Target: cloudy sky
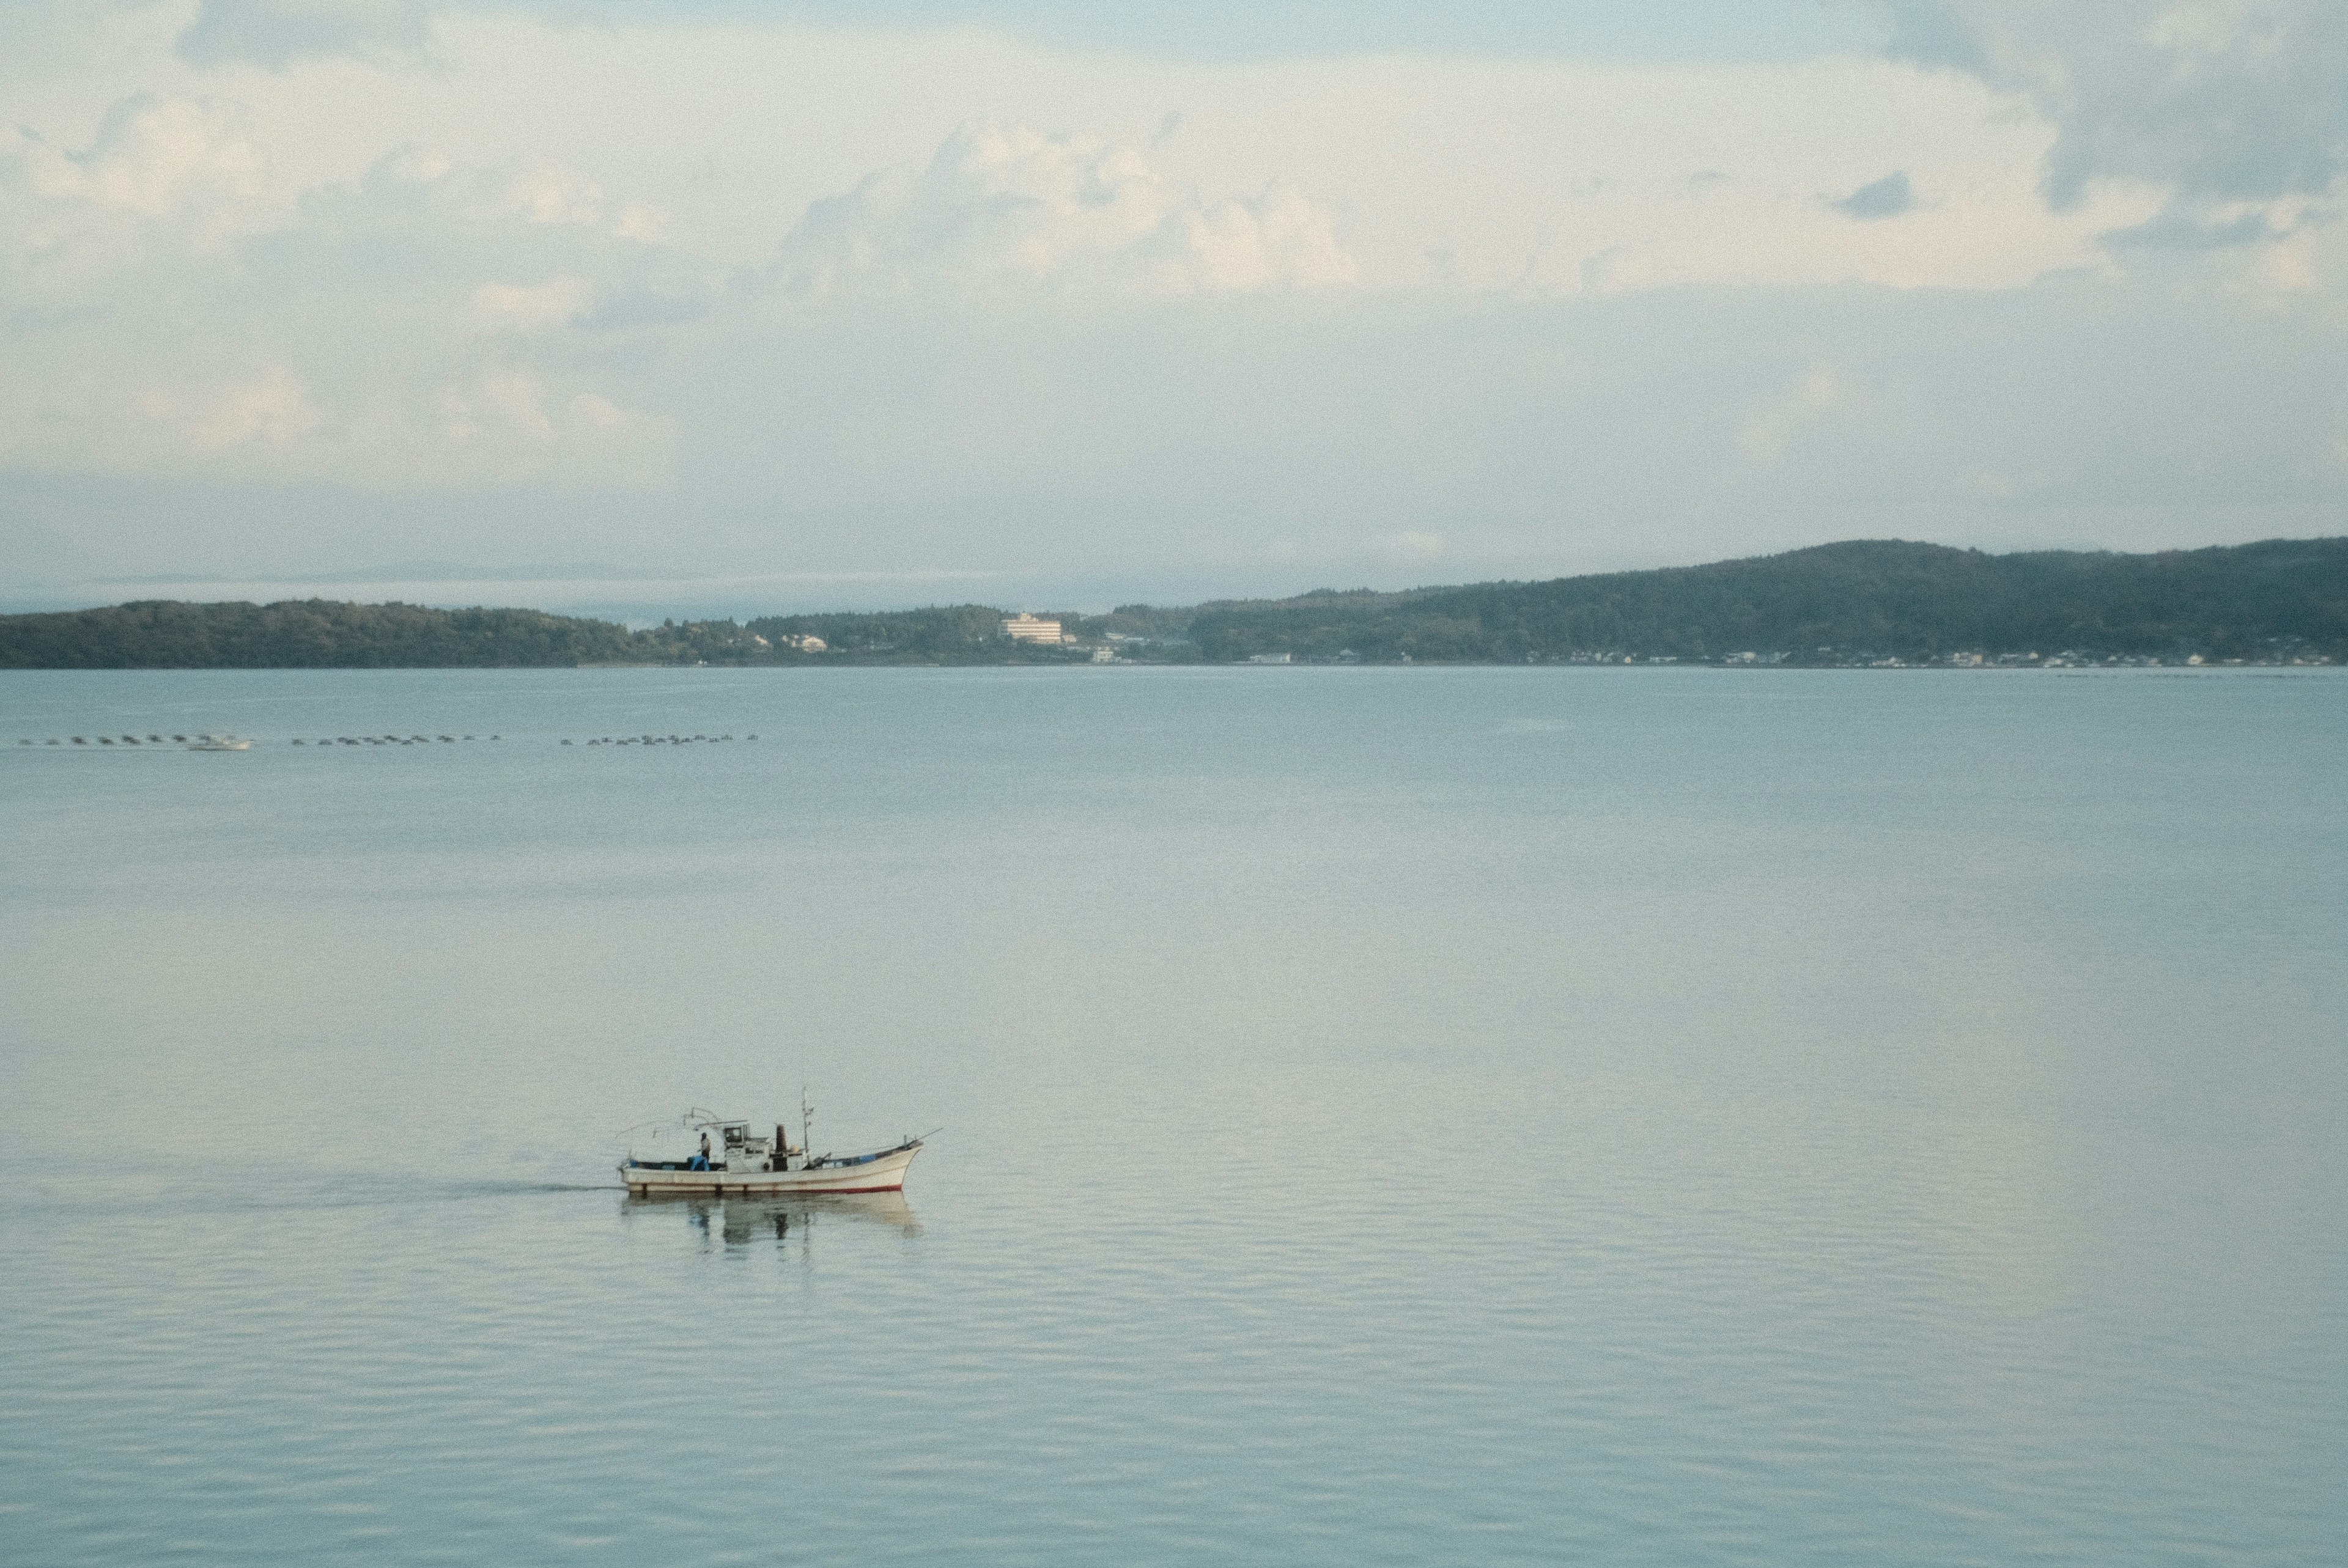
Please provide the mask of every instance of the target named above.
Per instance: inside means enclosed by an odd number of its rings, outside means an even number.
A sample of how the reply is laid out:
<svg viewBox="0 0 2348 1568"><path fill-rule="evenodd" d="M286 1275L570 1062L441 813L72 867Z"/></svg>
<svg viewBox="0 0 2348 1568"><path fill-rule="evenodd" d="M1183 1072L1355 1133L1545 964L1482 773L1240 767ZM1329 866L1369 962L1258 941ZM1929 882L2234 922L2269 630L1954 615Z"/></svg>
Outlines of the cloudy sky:
<svg viewBox="0 0 2348 1568"><path fill-rule="evenodd" d="M1377 0L0 0L0 604L294 593L719 611L958 600L1076 606L1690 562L1857 536L2135 549L2348 530L2348 4L2315 0L1461 0L1444 8Z"/></svg>

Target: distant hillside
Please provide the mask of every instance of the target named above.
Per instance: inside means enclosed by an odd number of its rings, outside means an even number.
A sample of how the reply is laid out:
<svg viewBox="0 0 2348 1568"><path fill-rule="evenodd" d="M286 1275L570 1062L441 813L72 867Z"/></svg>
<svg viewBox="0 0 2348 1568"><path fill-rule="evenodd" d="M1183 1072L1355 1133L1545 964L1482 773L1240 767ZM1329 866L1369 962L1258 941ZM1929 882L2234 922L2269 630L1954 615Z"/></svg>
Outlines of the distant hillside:
<svg viewBox="0 0 2348 1568"><path fill-rule="evenodd" d="M1712 661L1747 651L1809 664L1927 660L1962 651L2263 659L2300 652L2348 657L2348 538L2321 538L2143 555L2044 551L1999 556L1904 541L1855 541L1704 566L1518 583L1505 582L1396 594L1313 594L1288 600L1203 607L1188 630L1202 658L1218 661L1284 652L1300 659L1517 661L1604 655Z"/></svg>
<svg viewBox="0 0 2348 1568"><path fill-rule="evenodd" d="M633 634L616 624L513 609L445 610L404 604L365 605L322 600L287 601L265 605L151 600L82 611L0 617L0 668L219 668L558 666L633 658Z"/></svg>
<svg viewBox="0 0 2348 1568"><path fill-rule="evenodd" d="M321 600L200 603L152 600L81 611L0 616L0 669L559 667L582 664L1062 662L1090 658L1089 649L1012 645L999 631L1004 610L959 605L888 614L850 614L674 623L635 631L616 623L518 609L442 610L400 603L372 605ZM819 654L794 643L812 634L826 645Z"/></svg>
<svg viewBox="0 0 2348 1568"><path fill-rule="evenodd" d="M1128 605L1104 616L1061 615L1076 645L1012 644L1000 632L1001 609L978 605L664 624L645 630L524 610L439 610L405 604L140 602L90 611L0 617L0 669L529 666L615 662L799 664L1072 662L1104 646L1134 661L1224 662L1284 655L1295 661L1505 662L1601 660L1756 661L1832 665L1929 661L1972 651L1988 657L2348 661L2348 537L2150 554L2037 552L1999 556L1904 541L1855 541L1702 567L1387 592L1323 590L1282 600L1216 602L1187 610Z"/></svg>

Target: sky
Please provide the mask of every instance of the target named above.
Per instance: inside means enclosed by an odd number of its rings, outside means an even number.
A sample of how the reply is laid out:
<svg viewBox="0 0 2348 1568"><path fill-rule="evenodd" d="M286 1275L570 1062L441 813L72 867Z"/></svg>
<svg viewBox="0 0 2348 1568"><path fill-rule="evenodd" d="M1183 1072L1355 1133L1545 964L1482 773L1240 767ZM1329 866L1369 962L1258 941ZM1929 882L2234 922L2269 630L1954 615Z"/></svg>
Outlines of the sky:
<svg viewBox="0 0 2348 1568"><path fill-rule="evenodd" d="M0 608L301 595L525 604L644 617L968 601L1063 609L1686 564L1845 538L1897 537L1991 548L2159 548L2348 531L2348 6L2333 0L1462 0L1455 5L919 0L0 0Z"/></svg>

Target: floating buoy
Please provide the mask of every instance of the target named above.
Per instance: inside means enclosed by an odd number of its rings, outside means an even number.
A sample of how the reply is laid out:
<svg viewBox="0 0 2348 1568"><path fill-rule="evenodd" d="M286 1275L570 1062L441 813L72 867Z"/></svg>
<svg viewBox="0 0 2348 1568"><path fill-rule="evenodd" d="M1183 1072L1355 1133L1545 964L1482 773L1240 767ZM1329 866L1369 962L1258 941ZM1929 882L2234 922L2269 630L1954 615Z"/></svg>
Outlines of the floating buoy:
<svg viewBox="0 0 2348 1568"><path fill-rule="evenodd" d="M174 742L184 743L188 738L184 735L176 734L171 737Z"/></svg>
<svg viewBox="0 0 2348 1568"><path fill-rule="evenodd" d="M88 743L84 737L75 736L71 738L71 743L78 745L86 745Z"/></svg>

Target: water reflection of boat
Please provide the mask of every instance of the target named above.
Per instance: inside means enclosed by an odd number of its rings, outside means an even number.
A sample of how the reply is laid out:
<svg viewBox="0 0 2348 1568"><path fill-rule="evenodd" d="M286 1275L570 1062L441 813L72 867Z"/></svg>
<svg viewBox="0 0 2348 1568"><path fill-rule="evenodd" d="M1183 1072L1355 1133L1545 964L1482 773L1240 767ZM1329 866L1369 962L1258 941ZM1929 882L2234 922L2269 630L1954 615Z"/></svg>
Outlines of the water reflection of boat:
<svg viewBox="0 0 2348 1568"><path fill-rule="evenodd" d="M748 1121L724 1118L698 1110L687 1112L673 1125L699 1135L699 1148L631 1148L618 1170L631 1194L867 1194L901 1191L907 1169L923 1145L923 1139L909 1137L898 1145L869 1153L810 1155L807 1150L807 1130L811 1112L802 1101L802 1143L794 1146L783 1123L775 1124L771 1136L753 1133ZM665 1129L655 1129L651 1142L657 1144Z"/></svg>
<svg viewBox="0 0 2348 1568"><path fill-rule="evenodd" d="M859 1194L718 1196L706 1194L632 1194L622 1202L630 1216L653 1213L680 1213L701 1233L719 1236L727 1246L744 1246L765 1238L782 1242L794 1234L805 1235L822 1224L883 1225L907 1236L920 1235L922 1227L901 1192Z"/></svg>

